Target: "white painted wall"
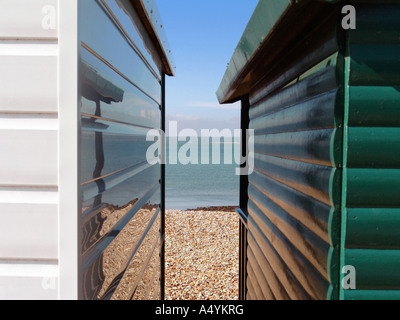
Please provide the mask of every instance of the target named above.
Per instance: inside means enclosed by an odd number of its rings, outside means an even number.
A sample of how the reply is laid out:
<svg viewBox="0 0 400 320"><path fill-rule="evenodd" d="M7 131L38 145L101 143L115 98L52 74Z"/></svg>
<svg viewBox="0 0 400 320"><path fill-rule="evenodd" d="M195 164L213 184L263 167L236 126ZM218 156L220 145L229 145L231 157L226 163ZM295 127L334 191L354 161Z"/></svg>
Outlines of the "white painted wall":
<svg viewBox="0 0 400 320"><path fill-rule="evenodd" d="M0 0L0 222L0 300L9 299L58 299L59 257L58 217L59 207L59 154L58 71L59 55L58 32L58 0Z"/></svg>

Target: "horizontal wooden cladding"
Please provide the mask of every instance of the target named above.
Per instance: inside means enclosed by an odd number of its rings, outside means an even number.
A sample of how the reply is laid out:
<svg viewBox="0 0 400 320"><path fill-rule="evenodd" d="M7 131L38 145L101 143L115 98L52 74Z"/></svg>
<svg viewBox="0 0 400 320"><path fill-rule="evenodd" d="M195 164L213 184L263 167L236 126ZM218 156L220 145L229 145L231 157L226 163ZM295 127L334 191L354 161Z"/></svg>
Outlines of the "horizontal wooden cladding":
<svg viewBox="0 0 400 320"><path fill-rule="evenodd" d="M400 170L396 169L346 169L347 181L347 207L352 208L395 208L400 207L400 199L399 195L400 185Z"/></svg>
<svg viewBox="0 0 400 320"><path fill-rule="evenodd" d="M400 225L400 200L399 196L400 184L400 148L399 139L400 115L399 111L400 95L400 48L399 19L400 7L398 3L387 4L376 1L375 4L357 4L357 29L348 33L348 49L350 61L349 78L349 101L347 139L347 168L344 172L346 196L346 211L343 216L344 246L342 253L344 259L342 264L354 266L356 273L356 290L342 290L342 297L349 300L354 299L361 300L398 299L400 295L400 249L398 232Z"/></svg>
<svg viewBox="0 0 400 320"><path fill-rule="evenodd" d="M262 95L260 93L250 97L250 101L251 107L249 111L250 118L254 119L260 116L264 116L296 104L300 103L313 97L333 90L337 87L336 68L332 66L329 66L292 85L277 92L269 96Z"/></svg>
<svg viewBox="0 0 400 320"><path fill-rule="evenodd" d="M317 96L305 101L292 105L288 108L282 109L276 112L261 116L251 120L249 127L255 130L255 135L259 135L284 132L318 129L335 128L335 110L337 94L337 90L335 90L330 92Z"/></svg>
<svg viewBox="0 0 400 320"><path fill-rule="evenodd" d="M247 256L248 256L247 273L248 273L247 280L248 296L253 297L263 297L263 300L275 300L274 296L268 284L264 278L260 276L262 272L257 262L252 255L252 251L248 251ZM256 279L258 281L253 281Z"/></svg>
<svg viewBox="0 0 400 320"><path fill-rule="evenodd" d="M161 105L161 88L160 79L155 76L138 54L126 39L117 26L96 1L91 0L80 2L80 26L79 30L80 38L83 47L94 53L100 59L108 65L123 74L126 79L133 83L155 101ZM107 35L106 40L103 35ZM118 47L118 51L113 49Z"/></svg>
<svg viewBox="0 0 400 320"><path fill-rule="evenodd" d="M400 249L400 235L399 231L400 225L400 208L388 208L384 209L380 208L352 208L347 210L347 220L346 224L347 228L346 241L346 248L396 249Z"/></svg>
<svg viewBox="0 0 400 320"><path fill-rule="evenodd" d="M304 50L299 56L299 50L290 50L290 61L287 61L289 56L285 56L286 61L279 61L274 68L268 65L268 69L260 69L257 73L265 72L263 74L259 74L259 79L264 78L266 73L270 76L263 81L259 82L250 95L250 104L253 105L258 101L272 94L299 77L304 73L311 69L323 60L338 52L338 45L335 31L331 30L327 32L322 40L319 34L319 41L314 39L304 39L304 43L307 43L307 48L303 48L308 51L306 55ZM284 71L280 65L284 65L285 70ZM308 37L316 36L314 34ZM326 83L322 82L322 86ZM269 69L273 70L270 73ZM269 70L266 72L263 70Z"/></svg>
<svg viewBox="0 0 400 320"><path fill-rule="evenodd" d="M0 204L33 204L56 205L58 202L58 187L53 187L25 186L27 187L19 186L0 186Z"/></svg>
<svg viewBox="0 0 400 320"><path fill-rule="evenodd" d="M360 290L400 290L400 273L398 272L400 269L400 250L366 249L346 249L345 254L345 258L346 264L354 266L356 273L356 288Z"/></svg>
<svg viewBox="0 0 400 320"><path fill-rule="evenodd" d="M21 55L17 56L3 55L0 53L0 112L37 113L56 113L58 109L57 94L57 56L53 55L47 56L27 56Z"/></svg>
<svg viewBox="0 0 400 320"><path fill-rule="evenodd" d="M285 87L271 91L273 84L255 90L250 96L250 123L249 128L254 130L254 153L249 153L254 159L254 171L249 177L248 229L249 227L248 264L250 271L248 277L248 297L259 299L270 297L277 299L319 299L324 300L333 296L338 276L338 269L335 265L338 259L338 212L335 208L339 207L341 198L340 186L341 182L342 144L343 91L340 85L341 56L337 52L336 39L324 43L321 50L302 60L288 72L283 72L277 82L285 78L292 82L283 84ZM305 68L302 63L312 59L314 63ZM289 79L290 72L299 71Z"/></svg>
<svg viewBox="0 0 400 320"><path fill-rule="evenodd" d="M56 300L59 292L58 282L59 278L58 207L59 198L58 187L58 95L58 0L0 0L0 147L1 151L0 170L0 252L0 300Z"/></svg>
<svg viewBox="0 0 400 320"><path fill-rule="evenodd" d="M2 301L13 300L17 300L21 301L26 300L56 300L58 296L58 281L59 267L56 260L23 260L15 259L17 260L5 261L0 261L0 298Z"/></svg>
<svg viewBox="0 0 400 320"><path fill-rule="evenodd" d="M55 260L58 258L57 237L57 204L30 204L0 203L0 241L3 245L0 248L0 260L5 258L12 259L22 259L26 260L33 259Z"/></svg>
<svg viewBox="0 0 400 320"><path fill-rule="evenodd" d="M58 0L2 0L0 3L1 8L0 15L0 38L27 39L31 38L34 39L53 39L58 37L57 23L58 7Z"/></svg>
<svg viewBox="0 0 400 320"><path fill-rule="evenodd" d="M273 262L277 262L276 256L270 258L270 262L266 259L263 253L258 245L254 245L247 248L247 263L254 265L253 269L256 269L256 273L253 278L253 282L256 279L262 283L267 286L267 292L270 290L272 294L271 300L285 300L289 299L288 293L286 291L278 277L279 271L275 273L271 266L271 263L275 266ZM281 281L285 282L284 280ZM279 268L279 266L276 267Z"/></svg>
<svg viewBox="0 0 400 320"><path fill-rule="evenodd" d="M274 203L284 210L307 228L326 242L329 243L328 226L329 217L331 212L331 207L321 202L283 184L271 178L255 172L250 177L249 196L262 203L267 200L263 198L263 196L267 197L274 202L268 204L271 205Z"/></svg>
<svg viewBox="0 0 400 320"><path fill-rule="evenodd" d="M366 127L400 127L400 108L398 107L400 103L400 86L371 86L351 86L349 89L349 97L350 101L349 112L349 125L355 127L365 126Z"/></svg>
<svg viewBox="0 0 400 320"><path fill-rule="evenodd" d="M264 243L264 245L270 245L279 257L284 265L284 268L288 270L312 299L325 299L327 294L329 284L327 281L302 255L282 234L281 232L272 225L272 229L267 234L262 230L260 225L249 216L248 224L249 228L249 232L255 239L259 243ZM269 255L267 255L265 259L269 260Z"/></svg>
<svg viewBox="0 0 400 320"><path fill-rule="evenodd" d="M270 287L276 299L279 300L289 298L295 300L309 300L310 296L308 294L287 267L285 263L266 238L262 243L265 245L259 246L260 237L264 237L261 232L256 234L250 233L248 235L248 249L256 252L257 263L263 263L270 266L272 271L266 278L269 282ZM253 300L260 299L249 289L250 295L249 299ZM257 282L257 278L253 278L251 282ZM277 286L273 286L276 282Z"/></svg>
<svg viewBox="0 0 400 320"><path fill-rule="evenodd" d="M297 161L274 157L266 155L256 154L254 156L254 164L257 171L289 186L328 205L333 206L339 205L340 197L336 188L340 182L340 172L335 168L323 166Z"/></svg>
<svg viewBox="0 0 400 320"><path fill-rule="evenodd" d="M400 128L360 127L356 128L348 128L348 162L347 166L351 168L400 168Z"/></svg>
<svg viewBox="0 0 400 320"><path fill-rule="evenodd" d="M51 57L58 56L58 40L52 40L40 39L42 40L28 39L21 40L15 39L0 39L0 56L19 56L30 57L34 56L43 57Z"/></svg>
<svg viewBox="0 0 400 320"><path fill-rule="evenodd" d="M366 86L370 85L375 86L400 86L400 78L398 75L398 70L400 70L400 44L350 44L349 50L351 58L350 67L350 85L357 86Z"/></svg>
<svg viewBox="0 0 400 320"><path fill-rule="evenodd" d="M248 208L249 214L260 229L268 237L273 234L279 234L283 240L282 244L292 246L298 250L322 276L328 279L327 268L329 244L324 241L309 230L298 221L283 210L269 201L268 199L263 202L270 206L266 207L255 199L252 198ZM278 246L280 247L276 247L277 252L284 252L284 247ZM275 244L277 243L271 240L271 243Z"/></svg>
<svg viewBox="0 0 400 320"><path fill-rule="evenodd" d="M58 299L58 293L57 286L58 278L46 278L47 283L48 282L51 289L47 287L43 287L43 276L36 277L31 275L24 277L12 277L8 276L4 277L0 276L0 286L2 289L0 292L0 297L1 301L31 301L33 296L35 301L54 301Z"/></svg>
<svg viewBox="0 0 400 320"><path fill-rule="evenodd" d="M57 167L57 130L0 130L0 148L2 151L2 156L0 160L0 185L13 186L13 185L22 186L56 186L58 182Z"/></svg>
<svg viewBox="0 0 400 320"><path fill-rule="evenodd" d="M341 152L340 148L342 137L341 131L336 129L320 129L322 130L317 130L293 132L287 132L274 134L255 136L254 139L254 151L257 153L269 155L283 158L290 159L332 167L341 164Z"/></svg>

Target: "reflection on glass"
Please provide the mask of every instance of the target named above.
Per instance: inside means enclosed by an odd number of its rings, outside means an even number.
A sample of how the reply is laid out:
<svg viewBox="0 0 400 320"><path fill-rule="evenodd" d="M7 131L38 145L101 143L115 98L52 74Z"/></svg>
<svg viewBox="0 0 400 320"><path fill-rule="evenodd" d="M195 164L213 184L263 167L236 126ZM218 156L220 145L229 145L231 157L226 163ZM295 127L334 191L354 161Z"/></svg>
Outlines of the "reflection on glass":
<svg viewBox="0 0 400 320"><path fill-rule="evenodd" d="M136 203L137 203L138 199L133 199L129 204L125 206L120 208L110 205L102 204L99 206L93 206L93 208L101 207L99 211L88 220L84 221L83 228L83 234L81 251L82 255L101 239L108 235L112 230L116 224L125 214L131 210Z"/></svg>
<svg viewBox="0 0 400 320"><path fill-rule="evenodd" d="M156 249L153 254L145 272L139 285L135 291L133 296L133 300L160 300L160 285L161 267L160 252L161 254L160 242L158 242Z"/></svg>
<svg viewBox="0 0 400 320"><path fill-rule="evenodd" d="M80 71L81 75L82 87L82 96L91 101L96 102L96 106L102 101L108 104L112 102L122 102L124 95L124 91L106 79L102 76L92 67L84 61L81 61ZM101 113L96 115L101 116Z"/></svg>
<svg viewBox="0 0 400 320"><path fill-rule="evenodd" d="M100 60L112 68L117 73L119 73L157 102L161 104L161 87L160 82L128 42L115 23L97 1L88 0L86 1L79 1L79 11L80 15L79 24L79 35L81 44L95 55Z"/></svg>
<svg viewBox="0 0 400 320"><path fill-rule="evenodd" d="M159 181L161 169L159 165L150 166L145 160L148 143L145 139L147 129L113 120L112 107L119 104L123 104L126 93L123 89L83 60L80 67L82 102L93 104L95 108L92 114L81 114L82 129L81 136L81 181L82 185L81 250L81 294L84 299L132 299L137 287L144 281L149 281L149 272L154 275L153 266L161 262L156 245L160 239L160 186ZM108 107L108 118L104 118L103 110Z"/></svg>
<svg viewBox="0 0 400 320"><path fill-rule="evenodd" d="M159 129L161 125L161 93L160 72L161 60L148 50L151 43L145 34L138 17L131 12L132 6L125 0L79 0L80 82L80 111L81 117L80 168L82 213L80 222L81 228L80 267L80 294L83 299L142 299L161 298L160 272L161 224L160 165L150 166L146 160L147 149L152 143L145 140L149 129ZM134 44L129 41L139 42Z"/></svg>
<svg viewBox="0 0 400 320"><path fill-rule="evenodd" d="M80 53L82 61L96 71L98 76L107 80L120 89L124 91L124 96L122 101L111 101L109 105L103 103L102 114L104 118L111 119L124 123L152 128L159 128L161 121L161 114L159 104L140 90L125 78L116 72L106 64L90 52L83 47L81 47ZM91 115L95 115L96 109L96 105L89 99L82 99L81 113ZM161 92L160 84L156 84L156 90Z"/></svg>
<svg viewBox="0 0 400 320"><path fill-rule="evenodd" d="M108 233L107 237L112 239L96 258L93 263L91 260L87 269L84 273L84 289L85 299L111 299L115 290L119 296L128 294L126 291L123 279L126 279L125 274L129 274L133 264L138 259L146 259L149 254L149 244L155 241L159 234L160 228L160 217L159 202L154 204L150 201L136 212L134 206L128 206L125 208L112 212L108 209L101 212L111 212L110 216L102 216L101 227L98 233L103 234ZM129 221L122 229L115 228L116 223L127 215L130 210L135 210L133 217ZM97 229L100 224L96 225Z"/></svg>
<svg viewBox="0 0 400 320"><path fill-rule="evenodd" d="M102 101L108 104L112 102L119 102L123 100L124 92L110 82L103 78L91 67L82 61L80 68L82 85L82 93L83 97L96 103L96 110L95 117L101 117L101 113L100 102ZM103 124L97 124L95 119L86 119L86 121L92 122L92 126L98 129L98 132L95 132L95 149L96 165L93 174L93 179L96 179L96 184L98 185L99 193L94 200L93 208L101 204L101 194L104 190L104 183L102 179L98 179L101 175L105 160L104 155L103 134L100 130L108 127Z"/></svg>
<svg viewBox="0 0 400 320"><path fill-rule="evenodd" d="M153 257L156 247L160 237L160 215L158 212L156 219L150 223L152 223L150 230L147 233L145 238L141 242L140 246L127 267L119 284L113 295L111 297L112 300L131 300L135 292L138 285L142 279L143 275L147 269L149 260ZM151 206L142 210L147 211L147 215L151 215L154 216L158 208L152 207ZM157 253L156 258L161 259ZM136 233L133 229L131 232Z"/></svg>
<svg viewBox="0 0 400 320"><path fill-rule="evenodd" d="M128 0L100 0L113 14L119 22L129 38L135 45L139 49L141 53L152 67L155 72L157 72L159 77L161 77L162 63L153 44L137 14L133 8L131 2Z"/></svg>

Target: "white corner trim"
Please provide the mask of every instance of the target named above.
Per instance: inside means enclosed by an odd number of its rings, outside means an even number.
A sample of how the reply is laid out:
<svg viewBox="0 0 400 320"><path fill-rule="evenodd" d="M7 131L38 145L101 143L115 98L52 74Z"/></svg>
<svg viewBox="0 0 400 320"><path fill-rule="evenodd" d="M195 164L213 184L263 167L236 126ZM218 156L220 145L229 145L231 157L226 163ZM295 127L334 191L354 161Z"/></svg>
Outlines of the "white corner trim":
<svg viewBox="0 0 400 320"><path fill-rule="evenodd" d="M59 165L58 169L59 185L59 272L58 299L63 300L78 300L78 205L79 201L78 192L78 121L79 117L78 98L78 0L59 0L58 10L59 44L58 75L59 138Z"/></svg>

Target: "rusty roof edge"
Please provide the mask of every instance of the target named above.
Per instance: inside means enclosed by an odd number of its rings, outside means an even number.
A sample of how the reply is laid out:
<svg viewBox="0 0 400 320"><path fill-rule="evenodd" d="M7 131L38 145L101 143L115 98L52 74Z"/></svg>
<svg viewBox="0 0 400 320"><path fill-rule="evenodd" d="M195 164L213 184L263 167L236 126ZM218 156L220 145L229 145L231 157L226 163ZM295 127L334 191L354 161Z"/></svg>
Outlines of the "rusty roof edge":
<svg viewBox="0 0 400 320"><path fill-rule="evenodd" d="M155 0L132 0L132 4L133 4L142 20L142 22L147 30L160 53L162 62L165 69L165 73L170 76L174 76L176 67L165 31Z"/></svg>
<svg viewBox="0 0 400 320"><path fill-rule="evenodd" d="M237 102L248 90L248 85L244 81L249 71L251 63L260 51L260 49L265 47L270 37L276 28L286 15L296 4L305 2L302 0L282 0L278 1L260 0L236 48L218 89L216 93L218 99L221 104ZM320 2L333 3L339 2L342 0L316 0Z"/></svg>

